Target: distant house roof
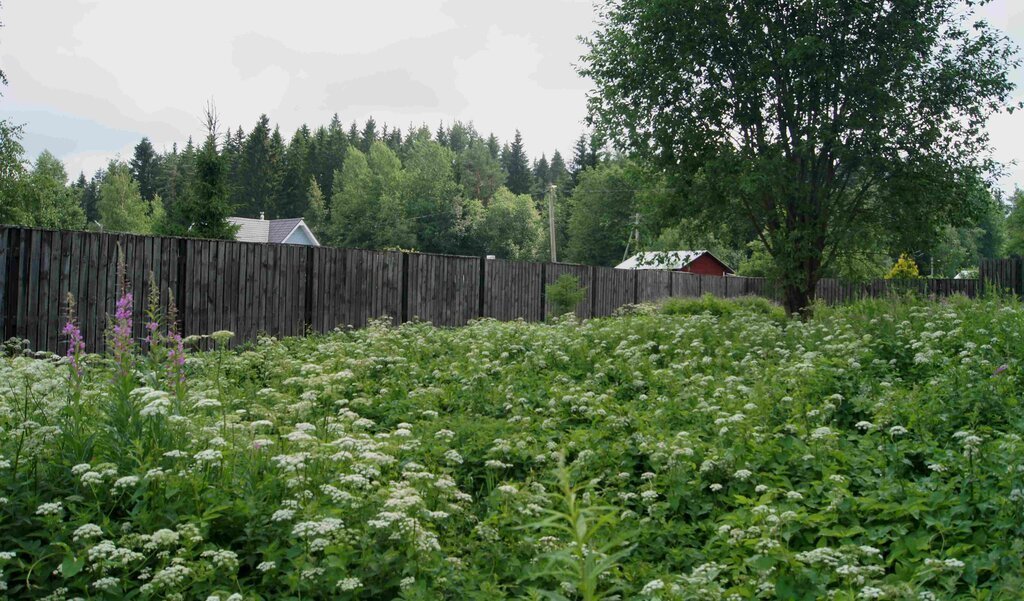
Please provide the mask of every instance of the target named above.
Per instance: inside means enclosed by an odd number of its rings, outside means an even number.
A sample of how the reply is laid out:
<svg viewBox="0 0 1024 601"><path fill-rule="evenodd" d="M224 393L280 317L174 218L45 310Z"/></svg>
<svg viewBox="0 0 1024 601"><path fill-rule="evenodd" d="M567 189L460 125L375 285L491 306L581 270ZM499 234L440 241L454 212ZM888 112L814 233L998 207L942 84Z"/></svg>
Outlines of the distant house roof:
<svg viewBox="0 0 1024 601"><path fill-rule="evenodd" d="M302 218L278 219L269 220L238 217L231 217L227 219L230 223L240 226L235 239L239 241L271 243L295 243L319 246L318 242Z"/></svg>
<svg viewBox="0 0 1024 601"><path fill-rule="evenodd" d="M616 266L617 269L657 269L680 270L685 268L699 257L705 254L713 258L724 266L728 273L732 273L731 269L724 263L707 250L677 250L671 251L641 252L633 256Z"/></svg>

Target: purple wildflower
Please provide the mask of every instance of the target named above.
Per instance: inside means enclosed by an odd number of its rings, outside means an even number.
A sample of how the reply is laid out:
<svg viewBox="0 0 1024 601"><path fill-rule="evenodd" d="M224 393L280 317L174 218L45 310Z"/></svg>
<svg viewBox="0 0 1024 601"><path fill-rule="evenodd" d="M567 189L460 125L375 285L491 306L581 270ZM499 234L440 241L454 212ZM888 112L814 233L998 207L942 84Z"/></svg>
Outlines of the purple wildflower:
<svg viewBox="0 0 1024 601"><path fill-rule="evenodd" d="M85 350L85 343L80 329L75 319L74 312L74 297L69 292L67 303L67 320L61 332L67 337L68 345L66 356L69 360L72 370L71 377L80 380L83 374L83 366L81 361L81 357Z"/></svg>
<svg viewBox="0 0 1024 601"><path fill-rule="evenodd" d="M131 292L125 291L117 301L114 320L112 342L115 363L118 371L118 375L122 377L128 376L131 372L133 359L132 352L132 314L133 296Z"/></svg>
<svg viewBox="0 0 1024 601"><path fill-rule="evenodd" d="M168 334L168 340L170 343L168 350L168 359L170 360L169 375L169 384L173 386L178 386L184 384L185 380L185 353L183 340L181 334L173 330Z"/></svg>
<svg viewBox="0 0 1024 601"><path fill-rule="evenodd" d="M1003 364L997 368L993 373L992 376L996 376L1005 371L1008 369L1008 364Z"/></svg>

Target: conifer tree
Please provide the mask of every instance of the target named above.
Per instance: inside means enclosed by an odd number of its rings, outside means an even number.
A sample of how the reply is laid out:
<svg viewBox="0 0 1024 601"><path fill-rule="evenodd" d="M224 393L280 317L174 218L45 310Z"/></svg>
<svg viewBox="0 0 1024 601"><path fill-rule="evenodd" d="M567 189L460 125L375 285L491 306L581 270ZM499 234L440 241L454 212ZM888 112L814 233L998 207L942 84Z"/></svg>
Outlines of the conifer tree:
<svg viewBox="0 0 1024 601"><path fill-rule="evenodd" d="M149 201L153 199L157 192L157 156L149 139L144 137L134 149L133 157L129 164L134 179L138 182L141 196L144 200Z"/></svg>
<svg viewBox="0 0 1024 601"><path fill-rule="evenodd" d="M196 155L195 168L196 176L187 195L172 206L166 220L165 233L176 235L229 240L233 239L238 228L226 221L232 211L229 203L225 163L217 148L217 119L213 108L209 107L206 114L207 136L203 145Z"/></svg>
<svg viewBox="0 0 1024 601"><path fill-rule="evenodd" d="M277 211L280 217L287 218L296 217L304 214L306 208L310 175L310 130L306 125L302 125L294 134L285 153L283 174L279 201Z"/></svg>
<svg viewBox="0 0 1024 601"><path fill-rule="evenodd" d="M230 202L237 207L238 215L255 218L262 212L268 213L273 201L273 195L276 187L274 158L272 148L269 118L263 113L243 144L237 176L237 182L233 189L234 195Z"/></svg>
<svg viewBox="0 0 1024 601"><path fill-rule="evenodd" d="M501 146L499 141L495 134L491 133L488 138L486 142L487 147L493 159L498 160L500 157L501 150Z"/></svg>
<svg viewBox="0 0 1024 601"><path fill-rule="evenodd" d="M502 162L507 174L507 187L515 194L530 194L532 185L532 176L526 155L520 130L517 130L513 141L507 152L503 150Z"/></svg>
<svg viewBox="0 0 1024 601"><path fill-rule="evenodd" d="M360 148L364 153L368 153L372 145L378 138L377 134L376 123L372 116L370 116L365 123L361 134L360 135Z"/></svg>

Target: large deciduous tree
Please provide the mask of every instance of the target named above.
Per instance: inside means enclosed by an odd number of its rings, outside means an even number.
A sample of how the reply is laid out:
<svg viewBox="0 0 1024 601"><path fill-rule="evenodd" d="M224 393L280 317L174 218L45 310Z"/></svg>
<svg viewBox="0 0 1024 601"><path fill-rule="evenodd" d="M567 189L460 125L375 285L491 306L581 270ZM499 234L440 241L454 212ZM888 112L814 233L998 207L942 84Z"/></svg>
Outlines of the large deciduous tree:
<svg viewBox="0 0 1024 601"><path fill-rule="evenodd" d="M117 161L112 161L106 171L104 179L100 186L97 207L102 228L109 231L135 233L151 233L151 224L149 205L141 196L138 183L132 178L129 167L124 163Z"/></svg>
<svg viewBox="0 0 1024 601"><path fill-rule="evenodd" d="M589 99L590 118L621 147L668 171L678 192L672 203L679 213L717 224L725 220L742 224L765 245L781 283L788 312L805 310L823 270L843 253L856 250L860 239L875 239L881 231L895 247L913 248L947 225L957 225L975 216L976 183L991 170L989 143L984 128L990 114L1006 108L1012 88L1007 71L1020 62L1007 38L976 17L975 9L986 0L808 0L794 3L774 0L618 0L601 11L598 31L589 39L581 73L593 79L596 89Z"/></svg>

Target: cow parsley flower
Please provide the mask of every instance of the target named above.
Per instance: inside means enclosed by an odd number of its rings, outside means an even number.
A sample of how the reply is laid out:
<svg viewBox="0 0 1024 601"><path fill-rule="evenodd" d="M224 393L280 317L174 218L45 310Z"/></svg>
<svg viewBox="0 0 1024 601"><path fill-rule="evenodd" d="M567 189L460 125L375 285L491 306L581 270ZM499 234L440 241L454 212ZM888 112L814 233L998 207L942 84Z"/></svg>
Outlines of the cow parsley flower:
<svg viewBox="0 0 1024 601"><path fill-rule="evenodd" d="M54 516L63 514L63 505L59 502L50 502L48 503L44 503L38 506L35 512L36 515L47 516L52 515Z"/></svg>

